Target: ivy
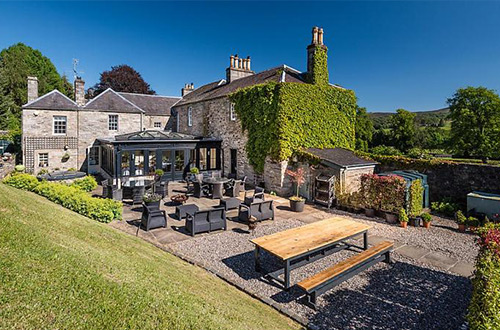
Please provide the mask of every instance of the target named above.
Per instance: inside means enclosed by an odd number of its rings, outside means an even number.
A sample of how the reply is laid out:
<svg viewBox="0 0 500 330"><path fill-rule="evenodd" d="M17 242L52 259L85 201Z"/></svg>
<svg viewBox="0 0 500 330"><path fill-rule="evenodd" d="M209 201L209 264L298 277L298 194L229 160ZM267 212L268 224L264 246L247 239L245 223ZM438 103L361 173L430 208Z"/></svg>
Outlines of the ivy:
<svg viewBox="0 0 500 330"><path fill-rule="evenodd" d="M320 46L315 49L313 56L311 72L309 72L307 77L309 83L319 85L329 85L329 75L327 65L327 50L325 46L321 47Z"/></svg>
<svg viewBox="0 0 500 330"><path fill-rule="evenodd" d="M413 181L409 189L408 213L409 216L415 217L421 214L423 207L423 195L424 189L422 185L422 180L418 179Z"/></svg>

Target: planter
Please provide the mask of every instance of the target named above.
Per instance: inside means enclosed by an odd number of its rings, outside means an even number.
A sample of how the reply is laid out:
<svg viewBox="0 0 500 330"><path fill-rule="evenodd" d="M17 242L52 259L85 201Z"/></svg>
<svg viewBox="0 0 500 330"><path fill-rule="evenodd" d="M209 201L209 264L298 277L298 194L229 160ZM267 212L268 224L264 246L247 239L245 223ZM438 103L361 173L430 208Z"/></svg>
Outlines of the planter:
<svg viewBox="0 0 500 330"><path fill-rule="evenodd" d="M423 227L428 229L430 227L431 223L432 222L423 222Z"/></svg>
<svg viewBox="0 0 500 330"><path fill-rule="evenodd" d="M464 224L459 224L458 227L459 232L465 232L466 230L466 225Z"/></svg>
<svg viewBox="0 0 500 330"><path fill-rule="evenodd" d="M290 200L290 207L293 212L301 212L304 210L305 200L298 201L296 200Z"/></svg>
<svg viewBox="0 0 500 330"><path fill-rule="evenodd" d="M393 224L397 223L397 215L392 213L386 212L385 214L385 218L387 222Z"/></svg>
<svg viewBox="0 0 500 330"><path fill-rule="evenodd" d="M416 227L420 227L422 222L422 221L421 217L418 217L410 219L410 225Z"/></svg>
<svg viewBox="0 0 500 330"><path fill-rule="evenodd" d="M407 222L400 222L400 226L403 228L407 228Z"/></svg>
<svg viewBox="0 0 500 330"><path fill-rule="evenodd" d="M146 206L150 207L153 206L157 207L158 209L160 206L160 202L162 201L156 201L152 202L144 202Z"/></svg>
<svg viewBox="0 0 500 330"><path fill-rule="evenodd" d="M365 208L365 211L364 212L367 217L374 217L375 215L375 210L370 208Z"/></svg>

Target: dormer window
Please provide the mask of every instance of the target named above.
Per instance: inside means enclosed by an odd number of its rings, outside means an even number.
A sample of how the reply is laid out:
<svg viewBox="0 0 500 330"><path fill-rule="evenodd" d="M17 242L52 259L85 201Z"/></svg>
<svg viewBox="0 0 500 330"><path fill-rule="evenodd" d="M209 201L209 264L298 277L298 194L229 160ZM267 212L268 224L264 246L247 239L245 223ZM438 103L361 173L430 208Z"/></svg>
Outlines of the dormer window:
<svg viewBox="0 0 500 330"><path fill-rule="evenodd" d="M230 103L230 119L231 121L235 121L237 118L235 110L235 105L234 103Z"/></svg>
<svg viewBox="0 0 500 330"><path fill-rule="evenodd" d="M187 114L187 125L190 127L192 127L192 107L188 107Z"/></svg>

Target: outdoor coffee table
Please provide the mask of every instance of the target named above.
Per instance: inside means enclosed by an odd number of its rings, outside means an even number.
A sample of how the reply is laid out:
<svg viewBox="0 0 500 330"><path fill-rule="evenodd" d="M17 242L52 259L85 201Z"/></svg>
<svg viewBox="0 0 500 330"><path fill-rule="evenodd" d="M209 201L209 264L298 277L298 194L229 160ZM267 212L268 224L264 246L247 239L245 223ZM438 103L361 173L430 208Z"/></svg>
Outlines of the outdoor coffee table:
<svg viewBox="0 0 500 330"><path fill-rule="evenodd" d="M193 204L185 204L187 205L182 205L176 206L176 211L175 213L178 220L183 220L181 219L185 218L187 213L194 213L199 210L199 207L197 205Z"/></svg>
<svg viewBox="0 0 500 330"><path fill-rule="evenodd" d="M340 218L331 218L302 226L251 240L255 247L255 270L261 273L260 257L261 249L275 256L283 262L283 268L271 273L267 274L277 281L283 284L285 289L290 289L290 274L292 270L330 254L351 247L366 250L368 247L368 230L371 226L356 222L351 220ZM345 241L363 233L363 247L358 247L354 245L346 243ZM284 273L284 281L277 277Z"/></svg>

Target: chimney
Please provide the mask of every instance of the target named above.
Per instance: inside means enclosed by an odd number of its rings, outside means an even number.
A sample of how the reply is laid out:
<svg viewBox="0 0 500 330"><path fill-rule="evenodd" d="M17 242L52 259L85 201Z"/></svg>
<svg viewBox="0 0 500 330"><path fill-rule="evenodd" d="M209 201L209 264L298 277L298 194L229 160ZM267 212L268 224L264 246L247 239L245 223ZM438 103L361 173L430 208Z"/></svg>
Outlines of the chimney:
<svg viewBox="0 0 500 330"><path fill-rule="evenodd" d="M324 33L322 28L313 27L312 32L312 39L311 43L307 48L307 71L310 82L315 84L318 83L328 83L328 72L327 65L326 61L318 61L318 63L315 63L315 56L318 51L323 51L326 53L328 49L323 42L323 37ZM319 65L317 64L326 66L323 68L316 68L315 65ZM319 71L326 71L326 75L323 74ZM317 80L327 80L325 81L319 81Z"/></svg>
<svg viewBox="0 0 500 330"><path fill-rule="evenodd" d="M194 89L194 84L192 83L190 84L185 84L183 88L181 90L181 96L183 97L188 94L192 92Z"/></svg>
<svg viewBox="0 0 500 330"><path fill-rule="evenodd" d="M32 76L28 76L27 79L27 101L30 102L38 98L38 81L37 77Z"/></svg>
<svg viewBox="0 0 500 330"><path fill-rule="evenodd" d="M227 84L238 79L246 77L255 74L251 69L251 59L249 55L245 58L239 58L237 54L230 56L230 64L226 71L226 78Z"/></svg>
<svg viewBox="0 0 500 330"><path fill-rule="evenodd" d="M84 86L85 82L80 78L82 77L76 77L74 84L75 102L80 106L84 106L86 102L85 97L85 91Z"/></svg>

